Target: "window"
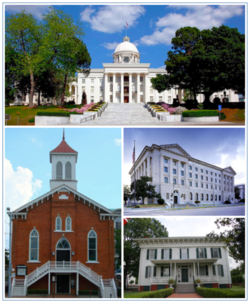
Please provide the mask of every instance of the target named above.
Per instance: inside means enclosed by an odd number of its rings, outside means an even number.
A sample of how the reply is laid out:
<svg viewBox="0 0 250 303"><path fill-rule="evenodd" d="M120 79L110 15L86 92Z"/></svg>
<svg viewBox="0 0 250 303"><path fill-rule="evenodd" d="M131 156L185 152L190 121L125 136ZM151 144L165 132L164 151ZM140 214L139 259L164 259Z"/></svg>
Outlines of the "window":
<svg viewBox="0 0 250 303"><path fill-rule="evenodd" d="M192 200L193 199L192 194L191 192L190 194L190 200Z"/></svg>
<svg viewBox="0 0 250 303"><path fill-rule="evenodd" d="M72 178L71 170L72 172L71 167L71 163L69 162L67 162L65 168L66 174L65 179L67 180L71 180Z"/></svg>
<svg viewBox="0 0 250 303"><path fill-rule="evenodd" d="M150 90L150 94L153 94L153 87L151 85Z"/></svg>
<svg viewBox="0 0 250 303"><path fill-rule="evenodd" d="M91 230L88 235L88 261L97 261L97 236L95 231L93 230Z"/></svg>
<svg viewBox="0 0 250 303"><path fill-rule="evenodd" d="M91 96L90 99L91 99L91 103L94 102L94 96Z"/></svg>
<svg viewBox="0 0 250 303"><path fill-rule="evenodd" d="M192 181L189 181L189 186L192 187Z"/></svg>
<svg viewBox="0 0 250 303"><path fill-rule="evenodd" d="M150 278L151 276L151 266L147 266L145 272L145 278Z"/></svg>
<svg viewBox="0 0 250 303"><path fill-rule="evenodd" d="M217 265L218 272L218 276L222 276L223 278L224 274L223 265Z"/></svg>
<svg viewBox="0 0 250 303"><path fill-rule="evenodd" d="M215 183L217 183L217 179L215 179Z"/></svg>
<svg viewBox="0 0 250 303"><path fill-rule="evenodd" d="M215 173L215 176L217 176L217 173Z"/></svg>
<svg viewBox="0 0 250 303"><path fill-rule="evenodd" d="M208 201L208 197L209 198L207 193L206 196L206 201Z"/></svg>
<svg viewBox="0 0 250 303"><path fill-rule="evenodd" d="M173 174L176 174L176 169L173 169Z"/></svg>
<svg viewBox="0 0 250 303"><path fill-rule="evenodd" d="M184 180L181 180L181 185L184 186Z"/></svg>
<svg viewBox="0 0 250 303"><path fill-rule="evenodd" d="M197 192L195 196L196 201L199 200L199 197Z"/></svg>
<svg viewBox="0 0 250 303"><path fill-rule="evenodd" d="M212 265L212 270L214 277L216 274L216 265Z"/></svg>
<svg viewBox="0 0 250 303"><path fill-rule="evenodd" d="M57 231L61 231L62 229L62 223L59 213L56 219L56 226L55 230Z"/></svg>
<svg viewBox="0 0 250 303"><path fill-rule="evenodd" d="M204 194L202 192L201 197L202 202L204 199Z"/></svg>
<svg viewBox="0 0 250 303"><path fill-rule="evenodd" d="M59 161L56 165L56 179L58 180L62 180L63 179L62 172L62 163Z"/></svg>
<svg viewBox="0 0 250 303"><path fill-rule="evenodd" d="M161 274L162 278L163 276L168 277L170 276L170 266L161 266Z"/></svg>
<svg viewBox="0 0 250 303"><path fill-rule="evenodd" d="M208 276L208 266L206 265L202 265L200 266L199 267L199 275L202 276Z"/></svg>
<svg viewBox="0 0 250 303"><path fill-rule="evenodd" d="M201 173L203 173L203 169L201 169Z"/></svg>
<svg viewBox="0 0 250 303"><path fill-rule="evenodd" d="M168 159L164 158L164 163L168 163Z"/></svg>
<svg viewBox="0 0 250 303"><path fill-rule="evenodd" d="M162 102L162 96L159 96L159 102Z"/></svg>
<svg viewBox="0 0 250 303"><path fill-rule="evenodd" d="M206 181L208 181L208 177L206 177Z"/></svg>
<svg viewBox="0 0 250 303"><path fill-rule="evenodd" d="M181 176L184 176L184 171L181 171Z"/></svg>
<svg viewBox="0 0 250 303"><path fill-rule="evenodd" d="M181 168L184 168L184 163L181 163Z"/></svg>
<svg viewBox="0 0 250 303"><path fill-rule="evenodd" d="M213 189L213 185L211 185L211 189Z"/></svg>
<svg viewBox="0 0 250 303"><path fill-rule="evenodd" d="M35 228L31 231L30 236L30 245L29 260L32 261L38 261L39 259L39 235L38 231Z"/></svg>
<svg viewBox="0 0 250 303"><path fill-rule="evenodd" d="M173 165L176 166L177 162L173 160Z"/></svg>
<svg viewBox="0 0 250 303"><path fill-rule="evenodd" d="M164 173L168 173L168 167L164 167Z"/></svg>
<svg viewBox="0 0 250 303"><path fill-rule="evenodd" d="M164 183L168 183L168 177L164 177Z"/></svg>
<svg viewBox="0 0 250 303"><path fill-rule="evenodd" d="M91 93L94 93L94 86L91 86Z"/></svg>
<svg viewBox="0 0 250 303"><path fill-rule="evenodd" d="M211 175L213 175L213 172L211 172Z"/></svg>
<svg viewBox="0 0 250 303"><path fill-rule="evenodd" d="M198 169L199 168L195 167L195 171L198 171Z"/></svg>
<svg viewBox="0 0 250 303"><path fill-rule="evenodd" d="M198 182L197 183L196 181L195 186L198 187Z"/></svg>
<svg viewBox="0 0 250 303"><path fill-rule="evenodd" d="M186 195L184 193L183 195L183 200L187 199L186 198Z"/></svg>
<svg viewBox="0 0 250 303"><path fill-rule="evenodd" d="M189 178L192 178L192 173L189 173Z"/></svg>
<svg viewBox="0 0 250 303"><path fill-rule="evenodd" d="M210 249L211 253L211 258L222 258L221 253L221 249L219 248L212 248Z"/></svg>
<svg viewBox="0 0 250 303"><path fill-rule="evenodd" d="M208 189L208 184L206 184L206 189Z"/></svg>
<svg viewBox="0 0 250 303"><path fill-rule="evenodd" d="M85 84L85 79L82 79L82 83Z"/></svg>
<svg viewBox="0 0 250 303"><path fill-rule="evenodd" d="M185 249L180 249L180 259L189 259L189 249L187 248Z"/></svg>
<svg viewBox="0 0 250 303"><path fill-rule="evenodd" d="M203 188L203 183L201 183L201 188Z"/></svg>
<svg viewBox="0 0 250 303"><path fill-rule="evenodd" d="M161 252L161 259L164 260L168 260L172 259L172 249L162 249Z"/></svg>
<svg viewBox="0 0 250 303"><path fill-rule="evenodd" d="M221 180L219 180L219 183L221 183Z"/></svg>
<svg viewBox="0 0 250 303"><path fill-rule="evenodd" d="M196 255L197 259L206 258L207 258L207 249L205 248L196 248Z"/></svg>
<svg viewBox="0 0 250 303"><path fill-rule="evenodd" d="M176 179L177 178L173 178L173 184L177 184Z"/></svg>
<svg viewBox="0 0 250 303"><path fill-rule="evenodd" d="M201 176L201 180L203 180L203 176Z"/></svg>
<svg viewBox="0 0 250 303"><path fill-rule="evenodd" d="M150 102L153 102L153 98L154 97L150 96Z"/></svg>
<svg viewBox="0 0 250 303"><path fill-rule="evenodd" d="M157 249L147 249L147 260L156 260L157 258Z"/></svg>
<svg viewBox="0 0 250 303"><path fill-rule="evenodd" d="M121 222L115 222L115 229L121 229Z"/></svg>
<svg viewBox="0 0 250 303"><path fill-rule="evenodd" d="M166 193L166 199L169 199L169 193Z"/></svg>
<svg viewBox="0 0 250 303"><path fill-rule="evenodd" d="M189 170L192 170L192 166L189 166Z"/></svg>
<svg viewBox="0 0 250 303"><path fill-rule="evenodd" d="M72 226L71 222L72 224L71 217L68 215L65 222L65 228L66 226L65 230L67 231L71 231L72 230Z"/></svg>
<svg viewBox="0 0 250 303"><path fill-rule="evenodd" d="M217 190L217 186L215 186L215 190Z"/></svg>
<svg viewBox="0 0 250 303"><path fill-rule="evenodd" d="M220 177L220 174L217 176Z"/></svg>
<svg viewBox="0 0 250 303"><path fill-rule="evenodd" d="M211 182L213 182L213 178L211 178Z"/></svg>
<svg viewBox="0 0 250 303"><path fill-rule="evenodd" d="M91 79L91 84L95 83L94 82L94 78Z"/></svg>
<svg viewBox="0 0 250 303"><path fill-rule="evenodd" d="M113 76L110 76L110 82L113 82Z"/></svg>
<svg viewBox="0 0 250 303"><path fill-rule="evenodd" d="M198 174L195 174L195 178L198 179Z"/></svg>
<svg viewBox="0 0 250 303"><path fill-rule="evenodd" d="M140 82L143 82L143 77L140 77Z"/></svg>

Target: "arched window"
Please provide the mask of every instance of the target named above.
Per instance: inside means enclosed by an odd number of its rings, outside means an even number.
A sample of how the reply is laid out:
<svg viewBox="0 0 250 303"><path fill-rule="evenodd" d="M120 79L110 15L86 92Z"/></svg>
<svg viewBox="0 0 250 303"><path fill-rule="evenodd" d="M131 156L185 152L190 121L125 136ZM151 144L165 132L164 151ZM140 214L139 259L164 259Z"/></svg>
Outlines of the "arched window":
<svg viewBox="0 0 250 303"><path fill-rule="evenodd" d="M201 197L202 202L204 199L204 194L202 192Z"/></svg>
<svg viewBox="0 0 250 303"><path fill-rule="evenodd" d="M91 230L88 235L88 261L97 261L97 236L95 231L93 230Z"/></svg>
<svg viewBox="0 0 250 303"><path fill-rule="evenodd" d="M66 181L67 180L71 180L72 179L71 164L70 162L67 162L65 168L66 173L65 176Z"/></svg>
<svg viewBox="0 0 250 303"><path fill-rule="evenodd" d="M62 180L63 179L62 172L62 163L59 161L56 166L56 179L58 180Z"/></svg>
<svg viewBox="0 0 250 303"><path fill-rule="evenodd" d="M72 227L72 221L70 216L68 215L65 221L65 230L67 231L71 231Z"/></svg>
<svg viewBox="0 0 250 303"><path fill-rule="evenodd" d="M32 261L39 261L39 235L38 231L34 228L30 234L30 243L29 256L29 260Z"/></svg>
<svg viewBox="0 0 250 303"><path fill-rule="evenodd" d="M192 193L190 193L190 199L192 202L193 196L192 198Z"/></svg>
<svg viewBox="0 0 250 303"><path fill-rule="evenodd" d="M196 195L196 201L199 200L199 196L197 192Z"/></svg>
<svg viewBox="0 0 250 303"><path fill-rule="evenodd" d="M213 195L211 193L211 199L209 200L213 201Z"/></svg>
<svg viewBox="0 0 250 303"><path fill-rule="evenodd" d="M63 238L60 239L57 244L56 248L59 249L70 249L70 245L68 240L67 239L63 237Z"/></svg>
<svg viewBox="0 0 250 303"><path fill-rule="evenodd" d="M208 201L209 196L210 195L206 194L206 201Z"/></svg>
<svg viewBox="0 0 250 303"><path fill-rule="evenodd" d="M55 230L57 231L61 231L62 229L62 223L59 213L56 219L56 226Z"/></svg>

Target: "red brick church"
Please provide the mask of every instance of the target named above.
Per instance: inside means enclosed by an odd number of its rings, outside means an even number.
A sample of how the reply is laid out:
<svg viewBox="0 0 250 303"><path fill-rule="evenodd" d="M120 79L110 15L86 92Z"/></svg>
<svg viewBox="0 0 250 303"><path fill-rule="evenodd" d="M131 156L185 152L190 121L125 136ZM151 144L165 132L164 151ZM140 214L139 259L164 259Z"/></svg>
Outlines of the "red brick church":
<svg viewBox="0 0 250 303"><path fill-rule="evenodd" d="M63 134L63 140L55 149L50 152L50 162L52 166L52 178L50 182L50 191L12 212L13 229L12 246L12 288L11 296L26 296L29 290L48 290L48 294L72 294L79 295L79 291L85 290L98 292L99 297L105 298L118 297L114 281L114 219L118 216L110 210L77 191L76 168L78 153L67 144Z"/></svg>

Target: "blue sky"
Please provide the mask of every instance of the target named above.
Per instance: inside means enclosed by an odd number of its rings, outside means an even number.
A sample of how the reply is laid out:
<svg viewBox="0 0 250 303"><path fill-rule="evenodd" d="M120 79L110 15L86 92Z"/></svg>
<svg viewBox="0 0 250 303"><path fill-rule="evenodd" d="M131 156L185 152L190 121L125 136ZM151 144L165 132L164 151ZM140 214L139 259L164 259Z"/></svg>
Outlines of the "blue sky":
<svg viewBox="0 0 250 303"><path fill-rule="evenodd" d="M246 170L245 155L245 128L124 128L124 155L123 178L123 184L127 184L130 185L130 177L128 173L132 166L132 153L135 139L136 149L136 160L145 146L150 146L154 144L160 145L177 143L192 157L217 166L223 168L230 166L236 171L235 184L245 183Z"/></svg>
<svg viewBox="0 0 250 303"><path fill-rule="evenodd" d="M12 210L44 194L50 190L51 168L49 153L61 143L63 130L60 128L7 128L5 131L5 207L10 206ZM76 178L78 181L77 189L81 193L101 204L108 208L112 209L121 207L121 129L117 128L67 128L65 131L65 138L68 145L78 152L78 160L76 166Z"/></svg>
<svg viewBox="0 0 250 303"><path fill-rule="evenodd" d="M121 42L126 32L125 27L127 21L128 24L128 35L131 39L131 42L135 43L141 55L141 63L151 63L151 68L155 68L162 67L167 57L167 53L171 48L171 40L174 36L177 29L186 26L194 26L200 29L200 30L219 26L223 24L238 29L240 33L245 33L245 7L241 5L181 5L128 5L124 6L120 5L93 5L89 6L79 5L53 5L56 9L61 9L73 16L75 22L81 20L85 35L82 39L86 44L92 59L92 68L102 68L102 63L111 63L113 59L112 55L116 46ZM49 12L49 5L6 5L6 15L19 12L22 8L33 14L37 19L41 20L43 14Z"/></svg>

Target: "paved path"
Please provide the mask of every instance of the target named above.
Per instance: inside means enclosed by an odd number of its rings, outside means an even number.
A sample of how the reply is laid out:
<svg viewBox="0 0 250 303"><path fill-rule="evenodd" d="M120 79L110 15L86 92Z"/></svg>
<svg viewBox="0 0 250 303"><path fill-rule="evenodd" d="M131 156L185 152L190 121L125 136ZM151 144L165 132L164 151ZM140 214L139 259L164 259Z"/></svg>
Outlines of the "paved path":
<svg viewBox="0 0 250 303"><path fill-rule="evenodd" d="M229 206L227 207L206 208L194 209L189 209L171 210L155 208L139 209L138 208L132 209L128 208L128 209L124 208L124 216L128 217L131 216L215 216L219 215L226 216L244 216L245 214L245 206Z"/></svg>
<svg viewBox="0 0 250 303"><path fill-rule="evenodd" d="M185 293L180 294L176 293L173 293L173 294L167 297L166 299L170 299L181 298L203 298L203 297L196 293L189 293L185 294Z"/></svg>
<svg viewBox="0 0 250 303"><path fill-rule="evenodd" d="M147 109L144 103L109 103L102 116L97 118L93 121L88 121L81 124L81 126L90 125L119 125L117 126L124 125L151 125L166 126L179 125L183 126L202 125L236 125L233 123L220 122L211 124L205 123L201 124L201 123L197 124L189 122L167 122L159 121L156 117L152 117L151 113Z"/></svg>

